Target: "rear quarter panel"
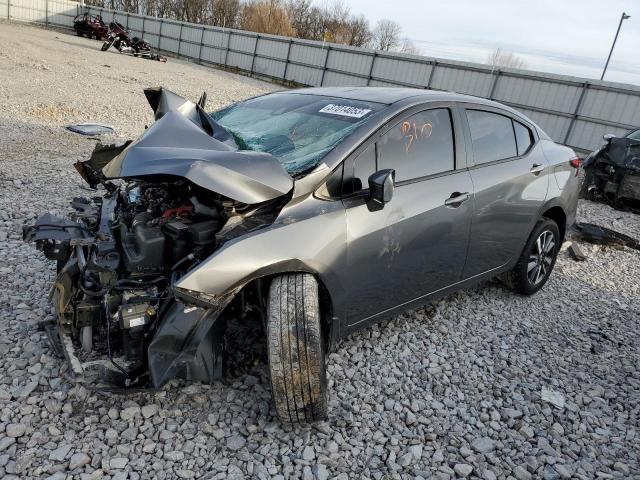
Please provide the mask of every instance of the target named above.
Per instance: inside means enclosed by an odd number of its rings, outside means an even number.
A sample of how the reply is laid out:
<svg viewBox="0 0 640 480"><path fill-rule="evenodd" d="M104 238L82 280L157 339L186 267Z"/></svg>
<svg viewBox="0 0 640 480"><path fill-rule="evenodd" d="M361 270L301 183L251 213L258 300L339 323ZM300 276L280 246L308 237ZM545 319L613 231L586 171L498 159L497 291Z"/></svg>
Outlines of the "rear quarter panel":
<svg viewBox="0 0 640 480"><path fill-rule="evenodd" d="M575 221L577 205L580 187L580 177L575 169L569 162L578 156L571 148L554 143L553 141L541 138L540 142L552 173L547 198L547 206L558 206L562 207L567 217L567 228L571 226Z"/></svg>

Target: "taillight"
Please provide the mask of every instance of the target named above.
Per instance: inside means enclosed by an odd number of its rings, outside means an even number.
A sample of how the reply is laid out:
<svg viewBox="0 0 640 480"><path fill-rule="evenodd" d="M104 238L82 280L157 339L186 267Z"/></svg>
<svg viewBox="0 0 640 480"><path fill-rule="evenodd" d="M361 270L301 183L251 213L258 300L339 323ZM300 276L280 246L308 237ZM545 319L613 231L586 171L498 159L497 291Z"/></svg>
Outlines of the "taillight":
<svg viewBox="0 0 640 480"><path fill-rule="evenodd" d="M581 164L582 164L582 159L578 157L571 159L569 162L571 166L575 169L575 176L578 176Z"/></svg>

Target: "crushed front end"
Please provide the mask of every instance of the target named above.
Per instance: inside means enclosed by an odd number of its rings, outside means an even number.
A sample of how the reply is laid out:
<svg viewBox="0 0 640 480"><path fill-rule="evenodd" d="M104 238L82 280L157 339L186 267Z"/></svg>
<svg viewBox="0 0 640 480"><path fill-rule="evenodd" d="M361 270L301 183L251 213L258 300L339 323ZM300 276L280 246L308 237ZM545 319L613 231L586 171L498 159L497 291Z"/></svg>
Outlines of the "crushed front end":
<svg viewBox="0 0 640 480"><path fill-rule="evenodd" d="M640 141L628 137L616 138L607 138L607 144L587 157L583 164L586 173L584 186L585 196L593 200L600 200L618 209L627 209L640 210Z"/></svg>
<svg viewBox="0 0 640 480"><path fill-rule="evenodd" d="M58 321L45 326L55 347L65 355L75 376L88 382L126 387L159 387L174 377L209 382L221 378L223 373L225 320L220 316L238 292L193 292L189 295L179 295L175 286L185 274L194 270L229 240L273 222L292 187L292 180L275 160L264 155L248 155L248 160L231 142L227 133L208 119L200 107L162 89L146 91L158 119L137 141L118 146L97 146L90 159L75 165L77 171L100 195L89 198L73 198L70 218L60 218L47 213L33 224L23 227L23 240L34 243L50 259L56 261L57 273L50 295Z"/></svg>
<svg viewBox="0 0 640 480"><path fill-rule="evenodd" d="M51 298L57 317L61 345L76 374L85 374L83 364L107 374L111 382L126 386L150 383L157 386L176 376L207 381L220 377L222 370L222 332L214 326L228 300L223 297L211 301L206 307L185 304L175 299L172 287L175 281L214 251L219 240L215 237L228 218L224 201L210 194L205 195L187 181L169 182L125 181L101 197L74 199L72 219L68 220L45 214L35 224L24 228L24 240L34 241L47 257L57 262L57 276L51 291ZM198 347L206 348L206 352L198 352ZM72 345L81 347L77 353Z"/></svg>

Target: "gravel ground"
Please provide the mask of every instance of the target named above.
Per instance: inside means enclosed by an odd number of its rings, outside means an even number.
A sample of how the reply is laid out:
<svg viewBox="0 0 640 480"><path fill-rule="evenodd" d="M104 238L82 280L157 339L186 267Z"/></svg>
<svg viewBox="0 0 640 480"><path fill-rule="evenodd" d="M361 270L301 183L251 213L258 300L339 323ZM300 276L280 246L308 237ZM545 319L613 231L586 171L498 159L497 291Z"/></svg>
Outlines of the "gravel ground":
<svg viewBox="0 0 640 480"><path fill-rule="evenodd" d="M329 359L330 421L306 428L282 427L274 417L265 367L260 365L247 375L213 385L172 383L160 391L120 395L91 392L66 380L64 362L54 357L36 323L52 316L46 295L55 269L33 246L21 243L20 226L45 211L64 214L73 195L89 195L71 164L89 153L95 142L64 131L61 126L72 121L108 121L124 138L138 133L152 118L141 89L159 83L195 100L205 88L214 107L275 88L271 85L173 60L163 64L98 51L100 43L50 31L0 22L0 224L0 469L0 478L260 478L480 478L485 479L640 478L640 340L638 332L640 252L580 244L589 258L576 263L563 251L548 285L533 298L518 297L494 283L462 292L355 335L341 343ZM581 202L579 219L603 224L640 238L640 219L601 205Z"/></svg>

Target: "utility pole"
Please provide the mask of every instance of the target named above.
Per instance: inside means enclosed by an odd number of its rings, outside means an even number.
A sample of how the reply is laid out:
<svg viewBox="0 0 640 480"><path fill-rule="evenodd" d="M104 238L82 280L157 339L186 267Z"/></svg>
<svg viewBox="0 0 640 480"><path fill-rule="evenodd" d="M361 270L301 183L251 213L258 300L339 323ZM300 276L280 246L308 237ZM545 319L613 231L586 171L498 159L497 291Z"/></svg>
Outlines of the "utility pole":
<svg viewBox="0 0 640 480"><path fill-rule="evenodd" d="M630 15L628 15L624 12L623 12L616 32L611 49L608 56L604 69L602 73L601 79L602 81L604 77L611 57L621 28L622 22L626 19L630 18Z"/></svg>

